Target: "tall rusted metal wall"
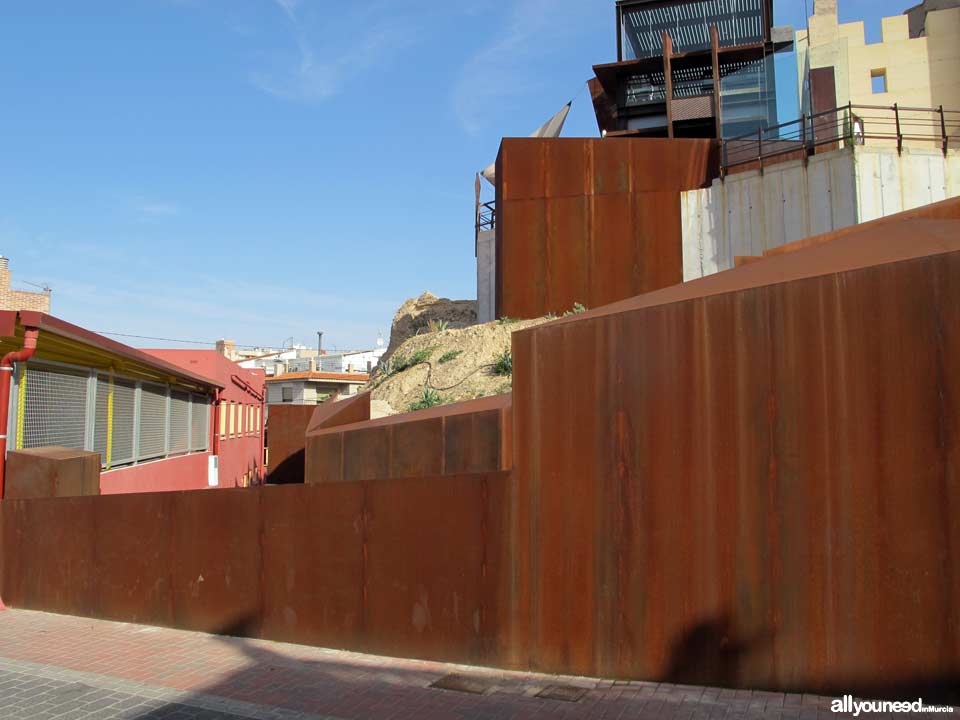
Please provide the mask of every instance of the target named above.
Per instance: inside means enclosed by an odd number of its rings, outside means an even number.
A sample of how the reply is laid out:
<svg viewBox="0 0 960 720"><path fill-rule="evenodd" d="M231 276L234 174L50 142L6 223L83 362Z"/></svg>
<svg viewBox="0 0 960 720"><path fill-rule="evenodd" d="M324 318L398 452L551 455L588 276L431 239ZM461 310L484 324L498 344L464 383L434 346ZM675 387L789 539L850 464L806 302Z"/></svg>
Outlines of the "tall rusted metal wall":
<svg viewBox="0 0 960 720"><path fill-rule="evenodd" d="M377 653L485 664L498 663L503 603L501 576L507 472L399 480L265 487L249 489L3 501L0 506L0 595L9 606L353 649Z"/></svg>
<svg viewBox="0 0 960 720"><path fill-rule="evenodd" d="M496 317L534 317L567 311L576 303L595 307L681 282L683 278L680 192L704 186L715 176L716 167L713 140L700 139L572 138L568 139L503 138L496 169Z"/></svg>
<svg viewBox="0 0 960 720"><path fill-rule="evenodd" d="M884 693L907 687L947 687L960 676L960 435L960 222L913 220L863 232L622 303L618 307L517 332L513 335L515 423L511 545L511 662L552 671L738 686Z"/></svg>

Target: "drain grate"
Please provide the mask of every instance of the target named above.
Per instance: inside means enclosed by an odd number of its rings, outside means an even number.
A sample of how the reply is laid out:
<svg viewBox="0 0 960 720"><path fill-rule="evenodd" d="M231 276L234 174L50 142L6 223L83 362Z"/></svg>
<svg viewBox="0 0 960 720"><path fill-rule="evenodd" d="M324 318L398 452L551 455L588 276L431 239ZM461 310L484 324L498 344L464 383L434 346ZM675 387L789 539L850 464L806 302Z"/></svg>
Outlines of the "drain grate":
<svg viewBox="0 0 960 720"><path fill-rule="evenodd" d="M535 697L570 702L578 702L587 692L586 688L564 685L553 685L547 687L539 692Z"/></svg>
<svg viewBox="0 0 960 720"><path fill-rule="evenodd" d="M430 684L430 687L439 689L476 694L483 694L493 686L492 681L481 678L473 677L456 673L450 673Z"/></svg>

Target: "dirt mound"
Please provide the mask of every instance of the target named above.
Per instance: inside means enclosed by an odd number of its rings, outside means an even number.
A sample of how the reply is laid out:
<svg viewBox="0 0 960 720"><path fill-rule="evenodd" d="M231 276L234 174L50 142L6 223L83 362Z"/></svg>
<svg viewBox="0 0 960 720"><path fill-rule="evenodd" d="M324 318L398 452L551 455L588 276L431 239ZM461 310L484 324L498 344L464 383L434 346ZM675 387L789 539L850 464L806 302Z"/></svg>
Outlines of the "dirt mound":
<svg viewBox="0 0 960 720"><path fill-rule="evenodd" d="M420 297L409 299L399 308L393 320L388 348L380 362L384 365L402 344L419 333L423 334L439 327L450 329L464 328L473 325L477 322L477 302L470 300L452 300L438 297L429 292L424 292Z"/></svg>
<svg viewBox="0 0 960 720"><path fill-rule="evenodd" d="M511 332L546 322L547 318L522 321L503 320L457 329L448 329L431 332L424 330L400 343L389 360L378 364L366 388L372 391L371 400L400 413L421 407L467 400L511 391L512 359L509 354Z"/></svg>

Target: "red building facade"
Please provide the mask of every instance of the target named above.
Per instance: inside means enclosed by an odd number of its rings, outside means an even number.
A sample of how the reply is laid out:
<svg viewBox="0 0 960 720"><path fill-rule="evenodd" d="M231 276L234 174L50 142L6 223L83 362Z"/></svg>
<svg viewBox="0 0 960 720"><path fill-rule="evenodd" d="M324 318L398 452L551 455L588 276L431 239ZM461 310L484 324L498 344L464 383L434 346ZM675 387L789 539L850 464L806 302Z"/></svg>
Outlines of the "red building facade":
<svg viewBox="0 0 960 720"><path fill-rule="evenodd" d="M0 451L0 498L3 494L6 466L6 450L29 451L44 448L67 448L99 455L99 478L90 485L103 494L130 493L250 486L263 481L264 372L243 369L214 351L138 350L43 313L24 311L0 311L0 442L7 441Z"/></svg>
<svg viewBox="0 0 960 720"><path fill-rule="evenodd" d="M214 350L149 349L144 352L212 379L221 386L212 415L212 445L218 456L219 487L244 487L261 483L264 476L265 373L263 369L245 369Z"/></svg>

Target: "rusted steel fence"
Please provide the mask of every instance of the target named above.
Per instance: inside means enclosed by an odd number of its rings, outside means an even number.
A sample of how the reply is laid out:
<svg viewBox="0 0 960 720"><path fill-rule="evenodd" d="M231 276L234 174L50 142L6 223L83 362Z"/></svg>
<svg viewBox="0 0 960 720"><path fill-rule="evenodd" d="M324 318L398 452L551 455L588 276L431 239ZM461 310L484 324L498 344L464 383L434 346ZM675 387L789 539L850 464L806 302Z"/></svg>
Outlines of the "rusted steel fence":
<svg viewBox="0 0 960 720"><path fill-rule="evenodd" d="M8 605L26 608L407 656L495 665L502 620L501 577L507 473L488 473L405 480L265 487L247 489L5 501L0 504L0 594Z"/></svg>
<svg viewBox="0 0 960 720"><path fill-rule="evenodd" d="M306 482L316 483L483 472L509 469L511 458L511 419L510 394L504 394L380 419L343 425L330 422L326 426L308 430L306 438Z"/></svg>

